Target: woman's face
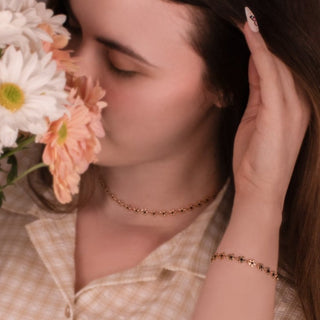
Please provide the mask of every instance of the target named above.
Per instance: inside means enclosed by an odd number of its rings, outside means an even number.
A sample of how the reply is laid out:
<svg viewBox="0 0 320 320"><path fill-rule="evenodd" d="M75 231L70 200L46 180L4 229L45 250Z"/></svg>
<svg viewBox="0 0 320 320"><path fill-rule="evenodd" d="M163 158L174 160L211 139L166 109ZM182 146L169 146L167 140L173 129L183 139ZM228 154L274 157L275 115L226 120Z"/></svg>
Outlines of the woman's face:
<svg viewBox="0 0 320 320"><path fill-rule="evenodd" d="M159 160L184 150L198 139L203 138L204 131L210 127L213 99L205 89L202 79L202 74L205 68L203 60L192 48L188 40L189 34L193 27L187 6L159 0L70 0L70 6L82 29L81 41L75 51L81 57L83 71L95 78L100 80L100 84L105 88L108 105L103 114L103 125L107 136L101 139L102 151L99 156L99 164L109 166L127 165Z"/></svg>

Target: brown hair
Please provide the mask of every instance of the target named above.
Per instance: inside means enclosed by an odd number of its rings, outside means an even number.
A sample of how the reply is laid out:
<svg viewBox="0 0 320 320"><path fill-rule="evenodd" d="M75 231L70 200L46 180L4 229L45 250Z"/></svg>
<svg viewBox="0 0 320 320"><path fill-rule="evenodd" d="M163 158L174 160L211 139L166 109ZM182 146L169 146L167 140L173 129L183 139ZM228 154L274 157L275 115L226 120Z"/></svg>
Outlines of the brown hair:
<svg viewBox="0 0 320 320"><path fill-rule="evenodd" d="M216 92L222 92L224 111L224 118L221 130L222 140L220 151L230 176L232 177L232 158L234 137L247 103L249 91L248 82L248 64L250 53L244 38L236 25L245 23L244 7L248 5L254 13L259 23L260 31L270 51L282 60L291 70L299 86L306 94L309 99L312 112L312 118L302 146L286 196L280 233L279 270L283 270L287 281L296 288L307 320L320 319L320 175L319 141L320 137L320 23L320 2L316 0L285 0L281 1L237 0L165 0L194 7L193 14L196 30L190 40L193 47L203 58L207 67L205 78L207 84ZM57 13L67 13L68 1L52 0L48 4ZM88 189L84 190L82 183L79 200L84 199L84 194L88 194ZM92 170L82 178L87 182Z"/></svg>

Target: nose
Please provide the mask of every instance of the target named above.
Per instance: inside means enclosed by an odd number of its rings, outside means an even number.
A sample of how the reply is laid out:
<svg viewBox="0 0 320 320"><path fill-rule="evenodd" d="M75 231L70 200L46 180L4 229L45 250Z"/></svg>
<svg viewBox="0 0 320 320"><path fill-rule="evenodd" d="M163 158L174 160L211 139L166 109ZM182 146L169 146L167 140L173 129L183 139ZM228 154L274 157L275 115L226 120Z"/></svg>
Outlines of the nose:
<svg viewBox="0 0 320 320"><path fill-rule="evenodd" d="M84 75L88 77L90 77L95 80L99 78L99 68L98 64L97 53L95 49L94 43L91 42L87 40L82 40L80 44L78 45L74 55L77 59L78 61L79 71L80 75Z"/></svg>

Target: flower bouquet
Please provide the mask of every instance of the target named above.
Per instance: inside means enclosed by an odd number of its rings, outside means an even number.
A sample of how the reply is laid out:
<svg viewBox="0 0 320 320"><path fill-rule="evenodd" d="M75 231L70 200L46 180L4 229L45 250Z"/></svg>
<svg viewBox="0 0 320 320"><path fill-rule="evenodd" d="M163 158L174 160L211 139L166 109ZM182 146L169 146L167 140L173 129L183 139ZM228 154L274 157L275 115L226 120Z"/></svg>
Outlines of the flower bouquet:
<svg viewBox="0 0 320 320"><path fill-rule="evenodd" d="M66 17L62 15L53 15L53 11L46 8L45 3L39 3L35 0L0 0L0 170L5 179L0 185L0 207L5 199L4 189L13 184L28 174L47 165L53 177L53 188L55 196L60 203L69 203L72 199L72 195L77 194L79 190L80 175L86 171L90 163L96 162L96 157L101 147L98 139L105 134L101 124L101 111L107 104L102 100L105 94L99 84L80 74L77 65L77 60L71 56L72 51L65 49L70 39L70 33L63 27ZM26 148L32 144L43 144L42 162L35 165L19 175L16 153Z"/></svg>

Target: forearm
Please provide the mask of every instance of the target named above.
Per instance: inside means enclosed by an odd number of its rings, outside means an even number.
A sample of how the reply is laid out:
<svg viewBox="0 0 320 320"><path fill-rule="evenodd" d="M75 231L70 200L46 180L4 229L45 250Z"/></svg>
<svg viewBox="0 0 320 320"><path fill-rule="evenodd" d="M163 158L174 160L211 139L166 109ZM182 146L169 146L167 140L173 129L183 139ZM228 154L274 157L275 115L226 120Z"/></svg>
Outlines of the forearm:
<svg viewBox="0 0 320 320"><path fill-rule="evenodd" d="M262 271L236 261L219 260L212 261L192 319L195 320L211 320L215 319L224 320L235 319L242 320L269 320L273 319L274 304L276 284L276 280ZM234 253L236 255L242 255L247 258L252 258L273 270L277 270L279 241L279 236L280 222L269 217L281 216L282 208L274 208L263 206L259 201L255 204L251 201L239 201L235 199L230 222L219 246L216 252Z"/></svg>
<svg viewBox="0 0 320 320"><path fill-rule="evenodd" d="M247 22L241 29L245 36L250 52L248 74L250 93L247 106L244 112L235 137L232 163L236 194L230 222L216 252L232 253L254 259L277 271L279 244L279 237L284 197L287 191L297 158L310 121L310 105L298 91L292 72L279 58L272 54L260 33L257 20L253 13L246 7ZM276 285L276 280L266 273L237 262L224 260L214 260L210 267L192 320L273 320ZM242 197L236 192L242 189Z"/></svg>

